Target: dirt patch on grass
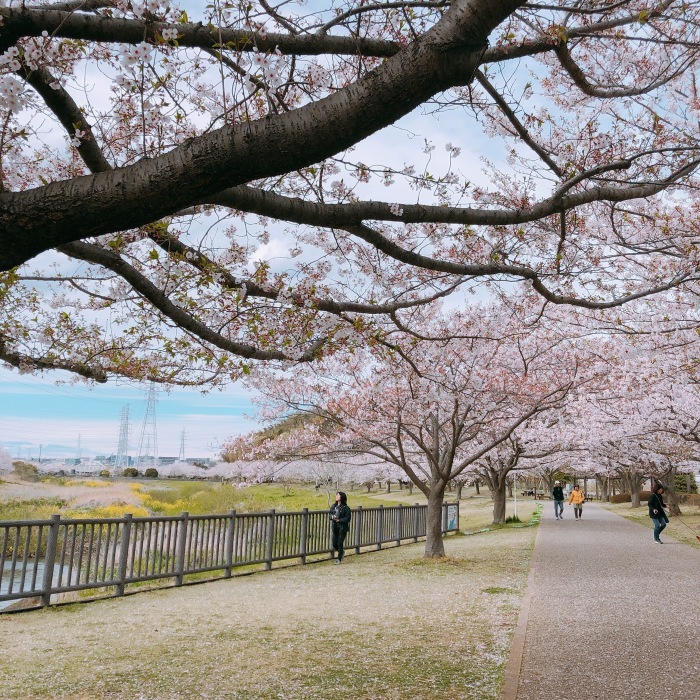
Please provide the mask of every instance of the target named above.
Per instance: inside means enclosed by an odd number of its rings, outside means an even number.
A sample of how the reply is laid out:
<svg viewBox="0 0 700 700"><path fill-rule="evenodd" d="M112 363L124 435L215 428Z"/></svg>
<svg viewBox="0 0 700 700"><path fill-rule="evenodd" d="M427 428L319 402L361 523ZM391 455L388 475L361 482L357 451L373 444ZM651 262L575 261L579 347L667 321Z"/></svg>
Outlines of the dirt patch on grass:
<svg viewBox="0 0 700 700"><path fill-rule="evenodd" d="M117 503L140 506L141 500L128 482L101 482L93 480L77 480L73 483L59 483L51 481L27 482L21 481L12 475L5 475L0 486L0 503L4 501L20 501L60 499L67 502L69 507L76 508L111 505Z"/></svg>
<svg viewBox="0 0 700 700"><path fill-rule="evenodd" d="M535 527L446 540L447 559L424 562L420 543L347 558L341 567L326 563L289 568L195 586L143 593L136 596L0 617L0 686L5 700L18 698L116 700L188 700L196 698L255 700L336 700L338 695L359 700L398 698L491 700L497 698L529 564Z"/></svg>

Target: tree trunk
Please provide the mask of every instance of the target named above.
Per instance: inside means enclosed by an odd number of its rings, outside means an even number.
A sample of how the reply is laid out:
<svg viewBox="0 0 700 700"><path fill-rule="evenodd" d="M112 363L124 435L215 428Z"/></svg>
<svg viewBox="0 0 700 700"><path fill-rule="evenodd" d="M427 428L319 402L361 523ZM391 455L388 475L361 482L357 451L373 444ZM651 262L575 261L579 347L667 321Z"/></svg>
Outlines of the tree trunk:
<svg viewBox="0 0 700 700"><path fill-rule="evenodd" d="M621 481L621 493L627 493L627 492L631 493L631 489L630 487L628 475L626 472L622 472L620 477Z"/></svg>
<svg viewBox="0 0 700 700"><path fill-rule="evenodd" d="M601 477L596 475L596 481L600 488L600 499L603 501L609 501L609 479L605 476Z"/></svg>
<svg viewBox="0 0 700 700"><path fill-rule="evenodd" d="M444 498L445 484L436 483L431 485L428 501L426 519L426 540L424 554L424 558L433 558L444 557L445 553L442 532L442 509Z"/></svg>
<svg viewBox="0 0 700 700"><path fill-rule="evenodd" d="M413 482L409 480L408 484L409 494L413 495L412 494L414 485Z"/></svg>
<svg viewBox="0 0 700 700"><path fill-rule="evenodd" d="M664 500L668 506L669 514L672 516L678 516L682 515L682 511L680 510L678 497L676 492L674 483L676 471L676 467L671 467L671 468L664 478L663 484L664 486Z"/></svg>
<svg viewBox="0 0 700 700"><path fill-rule="evenodd" d="M506 513L506 486L505 479L499 479L492 492L493 502L493 524L497 525L505 523Z"/></svg>
<svg viewBox="0 0 700 700"><path fill-rule="evenodd" d="M477 495L480 495L480 483L478 479L474 482L476 496Z"/></svg>
<svg viewBox="0 0 700 700"><path fill-rule="evenodd" d="M456 484L456 496L457 500L461 500L462 498L462 493L464 485L463 481Z"/></svg>
<svg viewBox="0 0 700 700"><path fill-rule="evenodd" d="M387 480L387 493L391 493L391 481L389 480Z"/></svg>
<svg viewBox="0 0 700 700"><path fill-rule="evenodd" d="M508 497L512 498L513 496L513 483L514 482L510 481L507 486L508 492Z"/></svg>
<svg viewBox="0 0 700 700"><path fill-rule="evenodd" d="M640 497L640 492L643 484L644 478L641 474L633 473L629 475L629 479L631 498L631 508L639 508L641 504Z"/></svg>

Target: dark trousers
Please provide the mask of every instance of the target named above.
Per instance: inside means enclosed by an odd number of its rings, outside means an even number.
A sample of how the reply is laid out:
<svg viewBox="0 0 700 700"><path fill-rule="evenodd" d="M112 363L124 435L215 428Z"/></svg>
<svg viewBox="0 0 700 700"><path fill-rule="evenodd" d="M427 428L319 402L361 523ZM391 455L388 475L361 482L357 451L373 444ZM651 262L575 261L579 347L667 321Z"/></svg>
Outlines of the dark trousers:
<svg viewBox="0 0 700 700"><path fill-rule="evenodd" d="M337 551L338 553L338 559L341 560L344 556L344 542L348 529L334 525L332 529L332 550Z"/></svg>
<svg viewBox="0 0 700 700"><path fill-rule="evenodd" d="M654 539L659 541L660 534L665 528L667 524L666 520L662 518L652 518L652 522L654 523Z"/></svg>

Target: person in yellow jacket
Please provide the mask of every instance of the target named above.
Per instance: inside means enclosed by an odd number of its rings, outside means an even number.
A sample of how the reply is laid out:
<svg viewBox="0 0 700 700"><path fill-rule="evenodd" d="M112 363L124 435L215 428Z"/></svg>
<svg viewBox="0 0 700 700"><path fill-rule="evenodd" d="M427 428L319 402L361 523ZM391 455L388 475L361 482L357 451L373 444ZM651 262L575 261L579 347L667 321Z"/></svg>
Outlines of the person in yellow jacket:
<svg viewBox="0 0 700 700"><path fill-rule="evenodd" d="M580 519L582 516L582 505L585 500L585 495L580 489L578 485L575 485L570 495L569 500L569 504L574 506L574 511L575 519Z"/></svg>

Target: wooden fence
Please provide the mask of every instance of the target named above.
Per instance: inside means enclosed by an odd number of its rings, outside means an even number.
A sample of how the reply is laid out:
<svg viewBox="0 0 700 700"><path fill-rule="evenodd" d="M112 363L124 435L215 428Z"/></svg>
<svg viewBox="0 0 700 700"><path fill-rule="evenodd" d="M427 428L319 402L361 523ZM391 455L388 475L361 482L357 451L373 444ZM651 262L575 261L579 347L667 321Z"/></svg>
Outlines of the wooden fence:
<svg viewBox="0 0 700 700"><path fill-rule="evenodd" d="M186 576L210 572L213 577L231 577L234 568L262 564L269 570L276 561L297 559L304 564L309 556L330 554L331 529L328 511L304 511L299 512L276 512L191 516L187 513L173 517L164 517L92 519L63 519L57 514L48 520L0 521L0 602L33 599L36 605L45 606L55 602L58 593L114 587L114 595L123 595L128 584L168 579L181 586ZM355 508L345 544L346 550L358 553L364 548L413 541L425 536L427 505ZM443 504L442 533L459 530L459 504Z"/></svg>

